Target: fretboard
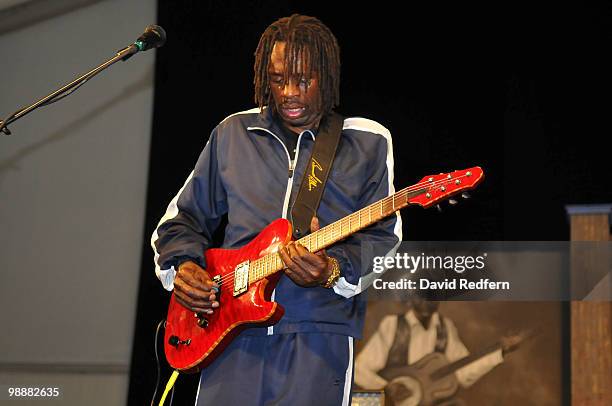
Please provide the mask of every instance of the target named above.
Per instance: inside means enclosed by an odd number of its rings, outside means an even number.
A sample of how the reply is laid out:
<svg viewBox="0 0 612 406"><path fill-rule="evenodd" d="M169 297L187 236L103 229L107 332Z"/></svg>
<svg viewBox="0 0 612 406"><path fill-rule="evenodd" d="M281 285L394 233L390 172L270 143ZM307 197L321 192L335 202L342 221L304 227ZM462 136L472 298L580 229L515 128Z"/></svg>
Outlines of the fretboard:
<svg viewBox="0 0 612 406"><path fill-rule="evenodd" d="M442 378L453 373L467 365L472 363L481 358L501 348L499 343L492 344L494 345L489 346L456 361L446 365L433 372L430 377L434 381Z"/></svg>
<svg viewBox="0 0 612 406"><path fill-rule="evenodd" d="M296 241L312 252L316 252L344 239L358 231L365 228L407 206L410 199L427 191L427 187L421 187L416 190L414 185L401 190L394 194L384 198L320 229ZM278 253L271 253L251 262L249 276L249 284L258 281L279 271L285 267Z"/></svg>

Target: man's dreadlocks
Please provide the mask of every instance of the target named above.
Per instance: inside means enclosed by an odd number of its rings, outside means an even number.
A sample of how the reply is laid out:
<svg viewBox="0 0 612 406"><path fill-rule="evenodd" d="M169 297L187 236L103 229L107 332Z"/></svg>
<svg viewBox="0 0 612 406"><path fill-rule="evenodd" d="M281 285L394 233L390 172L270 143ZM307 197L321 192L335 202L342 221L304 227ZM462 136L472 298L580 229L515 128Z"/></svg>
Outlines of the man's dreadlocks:
<svg viewBox="0 0 612 406"><path fill-rule="evenodd" d="M322 110L326 114L339 104L340 52L336 38L329 29L317 18L296 14L289 17L285 17L278 20L269 26L262 35L255 53L254 77L255 93L255 102L261 108L266 105L270 105L271 96L268 69L272 50L276 41L286 42L284 83L288 83L289 76L301 73L308 77L312 77L314 73L319 79L319 84L321 91Z"/></svg>

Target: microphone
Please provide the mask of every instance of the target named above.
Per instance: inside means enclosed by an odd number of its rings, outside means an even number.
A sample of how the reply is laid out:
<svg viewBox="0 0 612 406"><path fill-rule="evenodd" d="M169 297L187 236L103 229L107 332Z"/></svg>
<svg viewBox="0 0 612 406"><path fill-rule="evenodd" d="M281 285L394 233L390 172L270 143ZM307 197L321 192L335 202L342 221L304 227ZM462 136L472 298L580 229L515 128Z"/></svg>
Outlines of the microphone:
<svg viewBox="0 0 612 406"><path fill-rule="evenodd" d="M166 33L164 29L157 25L150 25L145 28L144 33L132 44L124 48L117 52L117 55L122 55L121 60L125 61L135 54L142 51L146 51L154 48L158 48L164 45L166 41Z"/></svg>
<svg viewBox="0 0 612 406"><path fill-rule="evenodd" d="M138 38L134 44L138 47L139 51L145 51L154 48L158 48L164 45L166 41L166 34L165 30L161 27L157 25L150 25L146 27L146 28L144 33Z"/></svg>

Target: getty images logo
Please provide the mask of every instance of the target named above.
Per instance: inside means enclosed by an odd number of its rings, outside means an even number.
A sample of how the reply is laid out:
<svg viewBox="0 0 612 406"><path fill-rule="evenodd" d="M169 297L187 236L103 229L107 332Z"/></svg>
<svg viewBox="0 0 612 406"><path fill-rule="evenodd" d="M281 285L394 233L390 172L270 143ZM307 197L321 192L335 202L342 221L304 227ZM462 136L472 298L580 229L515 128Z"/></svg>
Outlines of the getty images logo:
<svg viewBox="0 0 612 406"><path fill-rule="evenodd" d="M448 255L444 256L438 255L425 255L425 252L418 255L411 255L407 253L396 253L395 256L377 256L373 258L373 273L382 273L387 270L392 268L404 270L413 274L419 270L452 270L459 274L463 273L467 270L481 270L485 268L485 261L487 253L478 256L466 255Z"/></svg>

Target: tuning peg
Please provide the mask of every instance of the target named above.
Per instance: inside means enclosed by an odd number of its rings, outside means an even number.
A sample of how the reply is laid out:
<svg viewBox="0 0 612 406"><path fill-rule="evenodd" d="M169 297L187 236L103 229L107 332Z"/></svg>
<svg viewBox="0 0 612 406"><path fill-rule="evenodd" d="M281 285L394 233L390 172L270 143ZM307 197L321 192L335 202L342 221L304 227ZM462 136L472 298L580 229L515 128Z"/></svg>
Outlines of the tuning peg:
<svg viewBox="0 0 612 406"><path fill-rule="evenodd" d="M461 194L462 198L467 199L469 199L471 197L469 193L468 192L464 192Z"/></svg>
<svg viewBox="0 0 612 406"><path fill-rule="evenodd" d="M441 208L440 204L438 204L435 206L438 211L438 212L442 212L442 208Z"/></svg>
<svg viewBox="0 0 612 406"><path fill-rule="evenodd" d="M455 205L459 202L457 200L453 199L449 199L449 201L448 201L450 205Z"/></svg>

